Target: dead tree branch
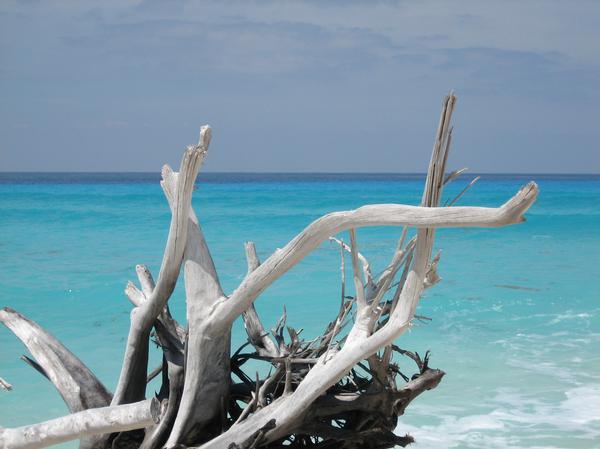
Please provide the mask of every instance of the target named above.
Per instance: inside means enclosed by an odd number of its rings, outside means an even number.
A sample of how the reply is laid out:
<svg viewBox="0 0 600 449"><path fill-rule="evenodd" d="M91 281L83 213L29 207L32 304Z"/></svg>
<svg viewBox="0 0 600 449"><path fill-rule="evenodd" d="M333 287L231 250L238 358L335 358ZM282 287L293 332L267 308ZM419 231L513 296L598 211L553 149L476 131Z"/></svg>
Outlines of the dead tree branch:
<svg viewBox="0 0 600 449"><path fill-rule="evenodd" d="M142 428L160 421L160 404L155 398L125 405L89 409L37 424L12 429L6 428L0 428L0 447L7 449L37 449L75 439L93 436L110 432L119 432Z"/></svg>

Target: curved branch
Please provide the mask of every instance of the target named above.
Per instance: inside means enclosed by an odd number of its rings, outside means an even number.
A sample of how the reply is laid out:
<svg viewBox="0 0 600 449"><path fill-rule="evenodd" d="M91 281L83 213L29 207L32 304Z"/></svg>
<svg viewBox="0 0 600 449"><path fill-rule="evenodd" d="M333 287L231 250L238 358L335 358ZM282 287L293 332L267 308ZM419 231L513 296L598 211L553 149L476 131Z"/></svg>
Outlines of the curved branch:
<svg viewBox="0 0 600 449"><path fill-rule="evenodd" d="M368 205L352 211L330 213L313 222L284 247L273 254L259 267L241 283L229 299L222 301L216 317L232 323L267 287L284 274L331 236L348 229L371 226L407 226L420 228L471 227L497 227L524 222L523 215L535 200L538 193L538 186L532 181L524 187L502 206L497 208L481 207L455 207L449 208L414 206L391 204Z"/></svg>
<svg viewBox="0 0 600 449"><path fill-rule="evenodd" d="M0 311L0 321L20 339L30 352L47 377L54 385L67 405L68 409L72 412L77 412L91 408L103 407L109 404L111 400L111 394L82 361L78 358L53 336L36 323L10 308L6 307Z"/></svg>
<svg viewBox="0 0 600 449"><path fill-rule="evenodd" d="M156 423L160 421L160 404L156 398L126 405L89 409L40 423L17 428L0 429L0 447L7 449L37 449L76 439L109 433L120 432L143 428Z"/></svg>

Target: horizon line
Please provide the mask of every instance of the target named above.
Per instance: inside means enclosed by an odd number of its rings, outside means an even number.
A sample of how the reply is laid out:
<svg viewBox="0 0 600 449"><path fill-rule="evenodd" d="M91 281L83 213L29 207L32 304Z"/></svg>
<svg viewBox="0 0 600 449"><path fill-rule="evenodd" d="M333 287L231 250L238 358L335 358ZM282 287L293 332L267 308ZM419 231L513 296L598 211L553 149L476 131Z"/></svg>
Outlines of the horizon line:
<svg viewBox="0 0 600 449"><path fill-rule="evenodd" d="M198 176L205 174L231 174L254 175L337 175L415 175L419 176L428 174L425 172L407 172L385 171L350 171L346 172L342 171L216 171L209 170L199 172ZM90 171L86 170L68 171L12 171L0 170L0 175L11 174L11 175L44 174L125 174L156 175L160 176L161 171ZM552 175L575 176L600 176L600 172L500 172L472 171L474 172L467 171L462 174L469 175Z"/></svg>

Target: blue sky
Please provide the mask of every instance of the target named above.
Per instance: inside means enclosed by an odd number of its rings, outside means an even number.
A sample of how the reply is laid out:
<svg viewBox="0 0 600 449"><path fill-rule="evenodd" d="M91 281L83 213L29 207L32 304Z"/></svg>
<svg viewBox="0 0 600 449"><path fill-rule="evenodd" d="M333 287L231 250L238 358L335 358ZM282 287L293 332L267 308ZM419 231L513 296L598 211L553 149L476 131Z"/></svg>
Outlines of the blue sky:
<svg viewBox="0 0 600 449"><path fill-rule="evenodd" d="M177 166L184 145L195 142L200 124L210 123L214 131L206 171L269 171L424 172L428 161L443 95L453 88L458 96L451 167L469 166L474 172L600 172L600 152L597 134L600 111L600 3L596 1L321 1L236 1L208 2L111 0L100 2L70 1L1 1L0 6L0 171L158 171L165 161Z"/></svg>

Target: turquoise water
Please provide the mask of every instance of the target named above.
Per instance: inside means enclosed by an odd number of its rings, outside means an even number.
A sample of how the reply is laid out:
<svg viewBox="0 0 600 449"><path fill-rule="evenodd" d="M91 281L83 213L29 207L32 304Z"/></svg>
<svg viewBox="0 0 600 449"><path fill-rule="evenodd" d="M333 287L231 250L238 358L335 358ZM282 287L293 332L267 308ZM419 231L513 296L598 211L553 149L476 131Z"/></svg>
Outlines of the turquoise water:
<svg viewBox="0 0 600 449"><path fill-rule="evenodd" d="M536 179L542 191L525 224L501 229L441 230L436 243L443 253L439 271L444 280L425 295L418 312L433 319L417 326L397 342L403 348L420 351L432 350L431 364L448 372L441 385L413 402L398 429L416 437L415 448L600 448L600 365L600 177L532 176L485 176L459 203L498 206L529 179ZM168 229L169 212L155 175L0 175L0 305L11 306L51 331L85 362L111 390L115 386L127 333L130 305L122 293L127 281L135 278L134 264L145 263L157 274ZM417 204L421 196L422 176L350 175L209 175L202 176L193 203L201 220L225 289L231 291L245 275L244 240L254 240L262 258L287 242L308 223L326 212L353 208L366 203L399 202ZM256 304L266 323L274 323L286 304L291 325L304 328L307 338L319 331L337 311L339 294L339 251L326 243L260 297ZM68 411L50 383L18 359L26 350L6 328L0 328L0 375L14 386L13 392L0 392L0 426L15 426L63 415ZM385 267L400 231L393 228L374 228L358 232L360 248L370 259L376 272ZM180 284L170 303L176 317L184 321L183 291ZM234 347L245 341L239 325L234 331ZM457 182L446 195L459 191L464 184ZM159 354L153 353L153 367Z"/></svg>

